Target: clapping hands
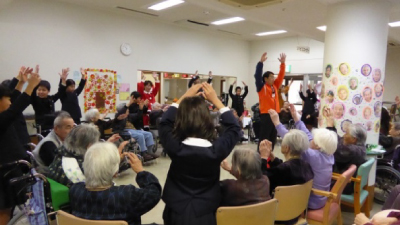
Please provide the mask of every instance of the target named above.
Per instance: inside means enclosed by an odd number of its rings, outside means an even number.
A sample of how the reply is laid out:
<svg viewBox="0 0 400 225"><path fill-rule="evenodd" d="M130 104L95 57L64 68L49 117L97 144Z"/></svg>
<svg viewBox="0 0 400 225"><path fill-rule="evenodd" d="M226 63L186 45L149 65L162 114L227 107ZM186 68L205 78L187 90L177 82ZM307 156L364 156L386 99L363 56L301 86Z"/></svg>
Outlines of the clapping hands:
<svg viewBox="0 0 400 225"><path fill-rule="evenodd" d="M267 140L264 140L260 142L260 144L259 149L261 158L268 159L269 157L272 161L274 158L274 156L272 152L272 142L271 142Z"/></svg>

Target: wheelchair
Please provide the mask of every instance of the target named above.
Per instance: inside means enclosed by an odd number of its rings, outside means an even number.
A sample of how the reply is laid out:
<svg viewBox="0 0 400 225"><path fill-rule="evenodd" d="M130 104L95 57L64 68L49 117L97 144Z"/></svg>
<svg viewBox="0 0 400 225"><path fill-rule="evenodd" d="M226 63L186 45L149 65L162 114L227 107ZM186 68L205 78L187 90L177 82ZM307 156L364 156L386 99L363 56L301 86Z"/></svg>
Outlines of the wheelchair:
<svg viewBox="0 0 400 225"><path fill-rule="evenodd" d="M40 213L47 219L47 214L54 211L52 204L52 200L51 196L50 185L47 179L44 175L37 173L29 162L24 160L20 160L12 162L6 164L0 165L0 170L6 171L5 174L9 173L13 170L18 169L25 170L23 169L30 171L24 173L20 176L10 179L8 183L9 187L12 188L16 198L20 196L25 196L24 200L28 200L23 204L16 207L12 209L13 215L11 219L8 223L8 225L12 225L31 224L30 221L31 218L37 218ZM39 188L33 187L35 185L39 185ZM38 199L42 199L41 201L37 201ZM33 206L38 206L38 208Z"/></svg>
<svg viewBox="0 0 400 225"><path fill-rule="evenodd" d="M391 191L396 185L400 184L400 162L399 158L400 154L400 145L397 145L394 151L393 158L389 159L382 157L383 158L378 158L377 163L376 175L375 188L374 201L379 204L383 204L389 196Z"/></svg>

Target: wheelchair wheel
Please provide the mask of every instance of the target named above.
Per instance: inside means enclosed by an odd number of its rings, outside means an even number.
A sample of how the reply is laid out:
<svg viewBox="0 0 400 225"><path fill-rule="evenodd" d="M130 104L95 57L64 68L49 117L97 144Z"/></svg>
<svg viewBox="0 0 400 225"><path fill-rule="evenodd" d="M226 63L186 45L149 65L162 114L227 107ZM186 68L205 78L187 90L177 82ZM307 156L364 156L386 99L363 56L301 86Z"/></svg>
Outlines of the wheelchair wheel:
<svg viewBox="0 0 400 225"><path fill-rule="evenodd" d="M386 166L377 166L376 175L375 189L374 194L374 201L379 204L383 204L385 202L389 195L391 191L396 185L400 184L400 172L393 168L394 167Z"/></svg>
<svg viewBox="0 0 400 225"><path fill-rule="evenodd" d="M154 143L154 144L151 150L153 152L151 153L156 153L156 152L158 148L158 142L157 137L154 137L153 135Z"/></svg>

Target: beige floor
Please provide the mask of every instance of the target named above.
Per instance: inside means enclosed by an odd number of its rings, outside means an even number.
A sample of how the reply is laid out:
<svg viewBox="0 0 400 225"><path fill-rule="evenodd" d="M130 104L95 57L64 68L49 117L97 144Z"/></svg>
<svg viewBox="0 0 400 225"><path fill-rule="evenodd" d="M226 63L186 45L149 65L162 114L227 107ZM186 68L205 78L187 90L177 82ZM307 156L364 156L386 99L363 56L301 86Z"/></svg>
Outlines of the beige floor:
<svg viewBox="0 0 400 225"><path fill-rule="evenodd" d="M167 157L161 157L154 162L146 165L144 169L154 174L159 180L161 185L164 186L169 168L171 160ZM165 205L161 199L155 208L142 216L142 223L145 224L155 223L159 224L163 224L162 215L163 210ZM117 185L129 184L133 184L137 186L135 179L135 174L132 170L128 170L121 174L115 181ZM343 220L345 225L349 224L353 224L354 218L354 214L350 212L343 212ZM234 149L243 148L249 148L255 150L258 148L255 144L243 144L241 145L237 145ZM221 169L220 180L226 179L230 179L234 177L227 172ZM274 152L277 157L283 159L282 155L280 151L280 146L276 145ZM382 205L374 204L371 214L372 215L379 211ZM229 163L231 160L231 154L228 158ZM161 150L160 148L156 154L160 154Z"/></svg>

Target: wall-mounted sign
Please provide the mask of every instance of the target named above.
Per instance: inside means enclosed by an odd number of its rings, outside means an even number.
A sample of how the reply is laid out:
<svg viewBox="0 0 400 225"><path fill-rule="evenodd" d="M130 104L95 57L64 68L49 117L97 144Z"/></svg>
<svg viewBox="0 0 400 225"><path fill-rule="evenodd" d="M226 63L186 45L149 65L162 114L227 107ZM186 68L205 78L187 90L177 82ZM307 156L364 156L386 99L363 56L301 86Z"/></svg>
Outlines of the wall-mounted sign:
<svg viewBox="0 0 400 225"><path fill-rule="evenodd" d="M308 54L310 53L310 47L308 46L297 46L297 50Z"/></svg>

